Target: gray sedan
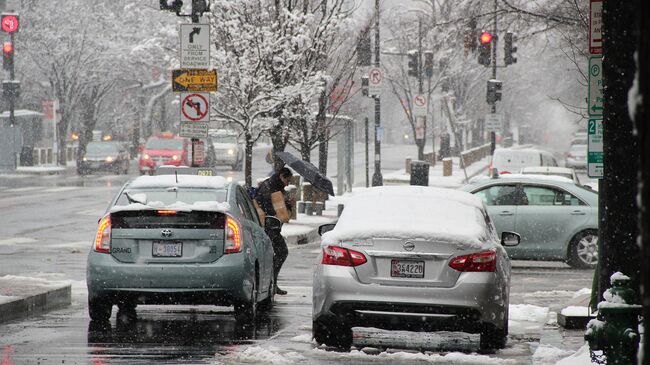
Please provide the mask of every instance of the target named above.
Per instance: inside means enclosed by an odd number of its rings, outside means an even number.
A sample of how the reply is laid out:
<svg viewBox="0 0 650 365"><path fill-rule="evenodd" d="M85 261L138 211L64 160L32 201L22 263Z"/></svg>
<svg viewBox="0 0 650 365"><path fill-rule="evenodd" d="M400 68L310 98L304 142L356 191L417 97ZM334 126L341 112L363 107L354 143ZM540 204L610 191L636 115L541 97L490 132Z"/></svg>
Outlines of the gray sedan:
<svg viewBox="0 0 650 365"><path fill-rule="evenodd" d="M535 175L504 174L495 179L484 177L462 188L483 199L498 231L517 231L521 236L521 245L506 249L512 259L535 260L562 260L576 268L594 268L598 260L598 222L598 194L589 188L576 184L571 180L560 177Z"/></svg>
<svg viewBox="0 0 650 365"><path fill-rule="evenodd" d="M88 308L91 321L107 321L111 315L112 306L116 304L120 311L128 315L134 315L137 304L198 304L233 305L238 319L254 320L259 304L263 308L271 307L274 299L273 252L271 242L262 228L251 200L240 185L227 183L222 176L198 176L185 174L197 170L188 169L177 174L138 177L125 185L111 203L105 216L101 218L87 263Z"/></svg>
<svg viewBox="0 0 650 365"><path fill-rule="evenodd" d="M517 245L520 237L515 233L505 231L500 241L481 200L467 193L453 190L411 186L389 186L374 188L353 197L347 203L337 224L322 226L323 238L313 281L313 334L316 342L348 349L352 343L352 327L373 327L396 330L426 331L437 330L458 330L480 334L480 344L483 349L504 348L507 339L510 274L510 262L502 244Z"/></svg>

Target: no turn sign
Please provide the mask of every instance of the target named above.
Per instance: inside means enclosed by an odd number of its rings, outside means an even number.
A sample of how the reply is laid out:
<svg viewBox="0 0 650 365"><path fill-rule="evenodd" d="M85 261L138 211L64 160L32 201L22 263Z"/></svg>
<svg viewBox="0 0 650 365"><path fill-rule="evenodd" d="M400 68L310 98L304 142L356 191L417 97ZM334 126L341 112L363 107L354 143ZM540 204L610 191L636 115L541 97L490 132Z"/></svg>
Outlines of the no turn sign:
<svg viewBox="0 0 650 365"><path fill-rule="evenodd" d="M188 94L181 94L181 105L180 109L181 113L181 121L188 122L209 122L209 93L190 93Z"/></svg>

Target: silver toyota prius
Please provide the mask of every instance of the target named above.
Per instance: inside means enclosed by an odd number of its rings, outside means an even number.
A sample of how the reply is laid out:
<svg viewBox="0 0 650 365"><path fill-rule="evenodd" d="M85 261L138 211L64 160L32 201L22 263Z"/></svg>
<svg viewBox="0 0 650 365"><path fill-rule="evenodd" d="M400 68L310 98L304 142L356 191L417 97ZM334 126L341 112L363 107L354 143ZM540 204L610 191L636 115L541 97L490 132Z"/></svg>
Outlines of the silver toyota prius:
<svg viewBox="0 0 650 365"><path fill-rule="evenodd" d="M273 252L270 240L263 229L250 199L242 187L235 183L227 183L223 176L193 176L192 171L204 172L208 170L178 169L182 172L157 176L141 176L127 183L116 196L101 220L87 262L88 311L92 321L107 321L110 317L113 304L126 314L134 314L137 304L192 304L233 305L237 318L254 320L259 304L262 309L272 306L274 297Z"/></svg>
<svg viewBox="0 0 650 365"><path fill-rule="evenodd" d="M343 213L336 225L321 225L322 243L313 279L313 334L317 343L348 349L352 343L352 327L373 327L391 330L431 331L446 330L480 333L480 347L487 350L503 348L507 340L510 275L511 266L503 245L518 245L520 236L512 232L503 232L500 240L482 201L468 192L417 186L388 186L372 188L353 196L345 205Z"/></svg>

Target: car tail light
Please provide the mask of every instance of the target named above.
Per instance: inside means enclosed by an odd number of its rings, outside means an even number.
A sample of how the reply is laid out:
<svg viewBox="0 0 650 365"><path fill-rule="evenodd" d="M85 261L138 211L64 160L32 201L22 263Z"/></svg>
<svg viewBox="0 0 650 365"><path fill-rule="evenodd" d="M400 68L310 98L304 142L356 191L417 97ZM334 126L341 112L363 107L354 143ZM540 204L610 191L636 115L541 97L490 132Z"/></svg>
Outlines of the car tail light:
<svg viewBox="0 0 650 365"><path fill-rule="evenodd" d="M463 272L495 272L497 259L495 248L490 250L468 255L460 256L454 258L449 262L449 266L454 269Z"/></svg>
<svg viewBox="0 0 650 365"><path fill-rule="evenodd" d="M111 222L110 215L106 215L100 220L98 229L96 235L94 245L94 249L96 252L109 253L111 245Z"/></svg>
<svg viewBox="0 0 650 365"><path fill-rule="evenodd" d="M177 211L173 210L158 210L157 213L159 215L173 215L177 214Z"/></svg>
<svg viewBox="0 0 650 365"><path fill-rule="evenodd" d="M366 257L362 253L352 250L337 246L328 246L323 249L323 253L322 264L327 265L352 266L352 267L361 265L367 262Z"/></svg>
<svg viewBox="0 0 650 365"><path fill-rule="evenodd" d="M224 253L236 253L241 252L241 231L239 223L232 218L228 216L226 220L225 231L225 238Z"/></svg>

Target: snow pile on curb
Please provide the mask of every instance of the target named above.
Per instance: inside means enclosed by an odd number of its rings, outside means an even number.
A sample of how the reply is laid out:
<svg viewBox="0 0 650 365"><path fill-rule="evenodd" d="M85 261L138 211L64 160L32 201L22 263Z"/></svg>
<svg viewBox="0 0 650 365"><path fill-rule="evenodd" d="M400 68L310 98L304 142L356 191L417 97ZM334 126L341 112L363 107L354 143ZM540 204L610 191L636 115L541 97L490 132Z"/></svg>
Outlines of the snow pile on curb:
<svg viewBox="0 0 650 365"><path fill-rule="evenodd" d="M533 364L538 365L547 365L555 364L557 361L573 354L573 352L557 348L553 346L547 345L543 345L538 346L536 350L532 356Z"/></svg>
<svg viewBox="0 0 650 365"><path fill-rule="evenodd" d="M269 347L268 349L257 346L253 346L240 353L234 354L233 359L238 362L249 363L260 363L278 365L289 364L293 364L297 361L301 361L305 360L305 357L296 352L292 351L286 352L276 347Z"/></svg>
<svg viewBox="0 0 650 365"><path fill-rule="evenodd" d="M432 364L485 365L517 364L516 360L506 359L508 360L488 357L490 356L475 354L468 354L453 352L442 355L438 354L429 354L418 352L382 352L378 354L367 354L361 351L353 350L348 353L342 353L332 352L321 349L313 349L320 356L332 358L334 357L341 360L371 360L379 358L391 360L396 364L403 364L409 362L420 362Z"/></svg>
<svg viewBox="0 0 650 365"><path fill-rule="evenodd" d="M548 319L549 315L549 307L542 307L526 304L514 304L509 306L509 322L508 326L510 335L517 336L534 337L538 337L541 330Z"/></svg>

